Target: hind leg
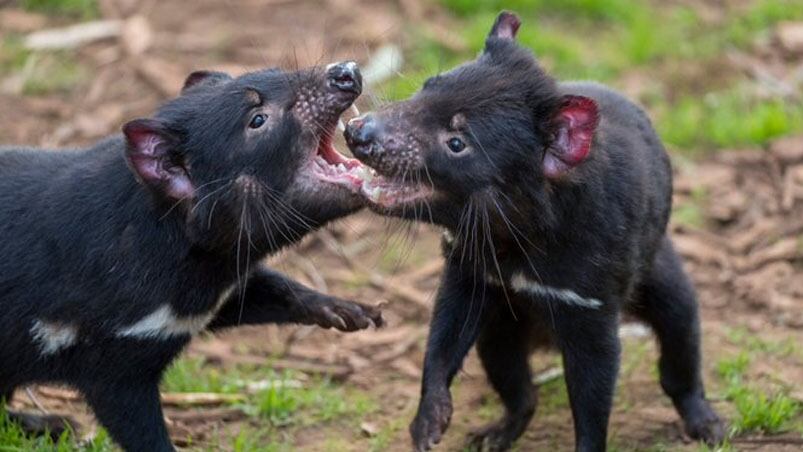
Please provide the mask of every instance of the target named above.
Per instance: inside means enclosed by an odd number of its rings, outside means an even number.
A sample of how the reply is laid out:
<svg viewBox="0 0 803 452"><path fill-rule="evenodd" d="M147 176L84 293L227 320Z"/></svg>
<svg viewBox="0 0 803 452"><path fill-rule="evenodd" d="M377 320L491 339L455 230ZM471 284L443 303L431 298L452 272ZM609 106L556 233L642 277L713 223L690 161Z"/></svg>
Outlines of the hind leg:
<svg viewBox="0 0 803 452"><path fill-rule="evenodd" d="M700 367L700 330L697 301L694 290L668 237L664 237L662 244L656 256L652 270L641 286L641 296L633 312L652 326L658 338L660 346L660 382L663 389L670 398L684 422L686 433L691 437L715 445L724 439L725 429L723 423L705 398Z"/></svg>
<svg viewBox="0 0 803 452"><path fill-rule="evenodd" d="M157 382L134 381L116 383L104 382L100 384L86 385L81 389L101 426L106 428L113 439L127 452L174 452L163 417Z"/></svg>
<svg viewBox="0 0 803 452"><path fill-rule="evenodd" d="M515 321L507 310L499 314L485 326L478 339L477 350L486 373L491 384L501 398L505 408L504 417L497 422L489 425L473 433L470 438L470 443L475 449L494 451L508 450L514 441L522 435L533 416L537 405L537 391L532 382L532 375L528 360L529 350L528 332L531 327L530 322L522 319Z"/></svg>
<svg viewBox="0 0 803 452"><path fill-rule="evenodd" d="M35 435L48 435L55 441L67 430L75 430L77 426L76 422L68 416L48 415L37 415L29 413L14 411L7 409L7 416L10 421L17 424L27 433ZM3 387L0 391L0 399L9 405L14 393L14 389Z"/></svg>

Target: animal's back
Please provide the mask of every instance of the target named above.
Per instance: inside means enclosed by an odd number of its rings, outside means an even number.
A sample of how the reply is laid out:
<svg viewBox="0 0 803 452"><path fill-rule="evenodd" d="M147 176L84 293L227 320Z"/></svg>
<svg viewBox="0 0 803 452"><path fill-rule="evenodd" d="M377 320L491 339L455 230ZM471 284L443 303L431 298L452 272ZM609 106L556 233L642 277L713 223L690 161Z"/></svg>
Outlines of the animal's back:
<svg viewBox="0 0 803 452"><path fill-rule="evenodd" d="M668 155L648 117L641 108L621 94L601 84L588 82L570 82L559 84L564 93L586 96L596 101L599 108L600 122L591 158L587 163L609 201L618 204L623 215L621 226L625 226L632 242L638 266L644 269L650 266L656 249L666 229L671 209L672 181L671 167ZM592 186L591 191L601 188Z"/></svg>

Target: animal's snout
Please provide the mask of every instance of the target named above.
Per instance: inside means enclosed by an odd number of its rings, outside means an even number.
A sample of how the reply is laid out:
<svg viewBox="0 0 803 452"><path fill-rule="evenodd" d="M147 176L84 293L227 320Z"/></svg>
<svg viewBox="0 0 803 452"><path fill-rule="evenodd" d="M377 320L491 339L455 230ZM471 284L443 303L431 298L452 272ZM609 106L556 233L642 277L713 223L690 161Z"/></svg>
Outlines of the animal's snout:
<svg viewBox="0 0 803 452"><path fill-rule="evenodd" d="M345 62L337 63L330 65L327 69L327 76L329 85L341 91L358 95L362 92L362 77L358 65L353 61L347 61Z"/></svg>
<svg viewBox="0 0 803 452"><path fill-rule="evenodd" d="M359 159L363 159L369 157L374 157L376 152L378 152L378 147L374 146L378 130L377 123L371 114L355 118L348 122L344 135L347 143L355 156Z"/></svg>

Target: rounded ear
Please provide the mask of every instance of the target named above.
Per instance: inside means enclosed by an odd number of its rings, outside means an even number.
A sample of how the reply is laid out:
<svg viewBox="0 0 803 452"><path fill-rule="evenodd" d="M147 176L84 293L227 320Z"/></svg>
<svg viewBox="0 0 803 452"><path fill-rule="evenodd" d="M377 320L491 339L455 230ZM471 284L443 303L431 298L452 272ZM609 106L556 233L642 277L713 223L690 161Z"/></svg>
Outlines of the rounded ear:
<svg viewBox="0 0 803 452"><path fill-rule="evenodd" d="M590 154L593 138L599 122L598 104L593 100L585 96L566 95L554 119L554 141L546 151L543 160L543 169L546 176L551 179L558 179L583 162Z"/></svg>
<svg viewBox="0 0 803 452"><path fill-rule="evenodd" d="M216 71L201 70L193 72L186 78L181 93L185 92L192 87L206 85L215 85L227 81L232 80L231 76L225 73Z"/></svg>
<svg viewBox="0 0 803 452"><path fill-rule="evenodd" d="M509 11L501 11L497 17L489 33L488 38L496 38L510 40L514 40L521 23L519 18L516 14Z"/></svg>
<svg viewBox="0 0 803 452"><path fill-rule="evenodd" d="M125 155L129 167L140 182L158 195L174 201L192 197L195 190L185 166L177 161L175 153L175 147L178 141L174 134L160 121L152 119L139 119L126 123L123 127L123 132L126 138L127 144Z"/></svg>

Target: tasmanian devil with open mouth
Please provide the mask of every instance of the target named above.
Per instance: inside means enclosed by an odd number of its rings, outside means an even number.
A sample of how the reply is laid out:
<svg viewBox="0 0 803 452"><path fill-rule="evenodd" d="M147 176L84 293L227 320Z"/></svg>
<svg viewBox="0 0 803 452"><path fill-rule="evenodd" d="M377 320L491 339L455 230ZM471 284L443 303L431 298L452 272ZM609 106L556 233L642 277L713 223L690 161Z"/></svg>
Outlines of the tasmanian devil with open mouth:
<svg viewBox="0 0 803 452"><path fill-rule="evenodd" d="M378 172L360 188L376 212L444 225L446 267L436 301L426 353L420 405L410 429L416 450L427 450L440 440L453 414L449 385L474 342L489 380L506 407L504 418L472 435L472 445L491 450L506 450L524 432L536 409L536 394L528 359L535 346L551 343L561 351L573 417L577 451L603 451L621 352L617 331L621 312L631 313L651 325L660 343L660 383L682 418L688 435L713 444L722 441L724 426L705 398L700 371L700 332L696 296L666 233L672 192L670 161L646 114L634 104L604 86L588 83L558 83L541 69L533 55L514 41L520 19L505 11L498 16L479 58L428 80L414 97L349 122L345 135L353 154Z"/></svg>
<svg viewBox="0 0 803 452"><path fill-rule="evenodd" d="M331 145L338 118L362 92L361 74L353 62L291 72L264 70L234 78L218 72L197 72L190 75L180 96L162 106L153 117L125 123L122 135L111 137L88 149L55 151L7 148L0 151L0 399L9 401L15 388L34 382L59 382L78 388L112 438L128 451L173 451L162 416L158 387L162 372L198 332L245 324L295 322L351 331L382 323L377 309L322 294L255 263L329 221L362 208L360 162L343 157ZM18 413L11 417L32 426L41 424L31 416Z"/></svg>

